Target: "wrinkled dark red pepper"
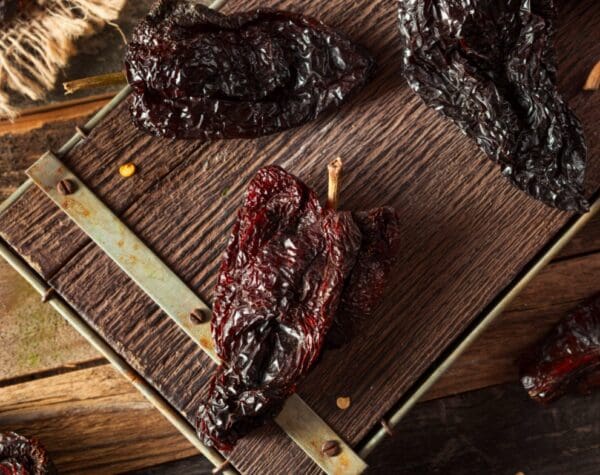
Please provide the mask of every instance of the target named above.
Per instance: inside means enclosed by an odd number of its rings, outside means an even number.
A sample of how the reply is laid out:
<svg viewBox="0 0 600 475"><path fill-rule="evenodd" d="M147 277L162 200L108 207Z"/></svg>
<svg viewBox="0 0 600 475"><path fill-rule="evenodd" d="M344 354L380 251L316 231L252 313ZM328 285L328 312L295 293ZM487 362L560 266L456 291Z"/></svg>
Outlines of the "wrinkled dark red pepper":
<svg viewBox="0 0 600 475"><path fill-rule="evenodd" d="M55 474L56 471L44 447L35 439L29 439L13 432L0 433L0 475L46 475Z"/></svg>
<svg viewBox="0 0 600 475"><path fill-rule="evenodd" d="M600 385L600 292L588 301L579 306L556 326L546 337L532 348L522 357L520 365L520 376L521 382L531 398L540 403L551 402L570 390L577 390L584 393L595 387Z"/></svg>
<svg viewBox="0 0 600 475"><path fill-rule="evenodd" d="M368 51L317 20L294 13L265 9L225 16L193 0L162 0L137 27L129 44L125 59L128 80L134 90L131 105L133 120L142 129L155 135L180 138L220 139L262 136L301 125L338 106L350 95L364 86L375 72L375 61Z"/></svg>
<svg viewBox="0 0 600 475"><path fill-rule="evenodd" d="M453 120L494 161L500 165L502 173L517 187L534 198L559 209L586 212L590 206L582 194L586 165L586 148L581 124L557 90L556 81L556 61L553 48L554 24L554 5L552 0L400 0L398 4L404 71L409 84L427 104Z"/></svg>
<svg viewBox="0 0 600 475"><path fill-rule="evenodd" d="M260 169L249 186L243 207L239 211L220 270L214 297L212 327L216 350L223 363L212 381L209 396L199 409L199 433L203 442L228 451L239 438L278 413L285 399L296 391L296 386L317 360L333 324L342 329L348 320L354 321L358 313L368 315L382 296L386 279L398 247L398 220L393 209L385 208L355 214L323 208L314 192L296 178L277 166Z"/></svg>

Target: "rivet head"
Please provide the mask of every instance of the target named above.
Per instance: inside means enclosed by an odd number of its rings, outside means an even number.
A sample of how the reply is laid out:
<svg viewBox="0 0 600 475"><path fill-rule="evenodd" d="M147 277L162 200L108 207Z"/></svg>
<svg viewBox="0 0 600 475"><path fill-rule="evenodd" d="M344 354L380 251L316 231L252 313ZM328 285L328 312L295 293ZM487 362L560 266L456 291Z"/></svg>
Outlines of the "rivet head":
<svg viewBox="0 0 600 475"><path fill-rule="evenodd" d="M191 312L189 317L192 324L197 325L201 324L207 321L208 320L206 311L204 309L198 308L196 309L195 309Z"/></svg>
<svg viewBox="0 0 600 475"><path fill-rule="evenodd" d="M62 195L69 195L75 192L75 185L71 180L67 179L62 179L64 180L59 181L56 187L57 191Z"/></svg>
<svg viewBox="0 0 600 475"><path fill-rule="evenodd" d="M324 442L321 448L322 453L326 456L329 457L334 457L340 454L341 450L341 448L339 442L335 440L331 440Z"/></svg>

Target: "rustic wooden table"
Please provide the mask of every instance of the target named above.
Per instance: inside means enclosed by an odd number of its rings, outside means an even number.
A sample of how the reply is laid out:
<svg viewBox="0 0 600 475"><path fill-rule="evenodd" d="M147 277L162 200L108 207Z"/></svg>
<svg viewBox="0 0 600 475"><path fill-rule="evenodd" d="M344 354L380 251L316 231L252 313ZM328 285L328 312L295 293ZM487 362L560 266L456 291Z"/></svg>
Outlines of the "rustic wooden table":
<svg viewBox="0 0 600 475"><path fill-rule="evenodd" d="M600 395L566 397L550 408L538 408L518 386L514 359L525 347L545 333L569 309L600 288L600 217L596 217L526 289L450 369L383 445L369 459L373 473L407 472L416 473L517 473L595 473L600 432ZM50 309L17 273L0 260L0 402L0 431L11 429L42 438L62 472L108 473L141 470L145 473L172 473L175 469L188 473L210 473L210 468L187 441L59 316ZM41 153L64 142L85 119L106 101L92 99L73 106L56 105L48 111L25 115L14 123L0 123L0 199L6 199L25 178L24 171Z"/></svg>
<svg viewBox="0 0 600 475"><path fill-rule="evenodd" d="M569 395L550 408L540 408L530 401L518 384L514 360L525 347L545 333L568 310L600 288L600 217L596 217L528 287L438 382L370 458L371 473L596 473L600 435L600 394L583 397ZM41 303L37 294L4 261L0 262L0 432L8 429L40 437L50 451L61 473L210 473L212 466L126 381L48 306ZM45 151L57 147L72 135L75 125L80 125L106 102L105 97L80 98L76 104L53 103L44 109L28 113L13 123L0 123L0 201L8 197L25 178L24 170Z"/></svg>

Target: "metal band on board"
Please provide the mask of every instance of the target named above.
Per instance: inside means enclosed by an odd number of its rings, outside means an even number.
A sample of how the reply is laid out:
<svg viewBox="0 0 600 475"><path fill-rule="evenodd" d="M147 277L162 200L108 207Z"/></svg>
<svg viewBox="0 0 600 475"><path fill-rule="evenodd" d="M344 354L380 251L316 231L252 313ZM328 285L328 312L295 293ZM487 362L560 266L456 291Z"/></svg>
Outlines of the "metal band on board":
<svg viewBox="0 0 600 475"><path fill-rule="evenodd" d="M427 378L410 392L402 403L398 404L395 410L387 416L386 424L391 428L395 427L401 420L438 380L458 358L508 306L533 279L565 246L595 215L600 214L600 194L597 194L588 213L581 215L571 224L564 231L539 258L535 260L523 276L516 282L511 285L492 308L480 318L476 325L455 347L450 353L439 365L434 368ZM359 451L360 457L367 458L381 441L386 437L390 435L385 428L381 428L361 446Z"/></svg>
<svg viewBox="0 0 600 475"><path fill-rule="evenodd" d="M55 295L47 302L103 356L187 439L204 456L216 467L222 466L226 461L219 452L202 444L193 429L185 419L144 379L93 330L60 296ZM19 257L0 239L0 256L24 278L40 295L44 295L48 288L46 282L27 264ZM219 472L225 475L237 475L236 471L228 467Z"/></svg>
<svg viewBox="0 0 600 475"><path fill-rule="evenodd" d="M206 315L210 315L210 308L149 248L75 175L52 153L48 152L29 168L27 174L40 189L66 214L196 343L215 361L219 362L211 337L209 319L201 323L195 322L190 317L191 312L198 309ZM366 464L298 395L293 395L285 403L282 411L275 420L294 442L322 469L329 474L360 474L367 468ZM342 449L339 455L330 457L322 453L321 446L328 440L336 440ZM63 195L56 187L63 180L69 180L75 189L72 194Z"/></svg>

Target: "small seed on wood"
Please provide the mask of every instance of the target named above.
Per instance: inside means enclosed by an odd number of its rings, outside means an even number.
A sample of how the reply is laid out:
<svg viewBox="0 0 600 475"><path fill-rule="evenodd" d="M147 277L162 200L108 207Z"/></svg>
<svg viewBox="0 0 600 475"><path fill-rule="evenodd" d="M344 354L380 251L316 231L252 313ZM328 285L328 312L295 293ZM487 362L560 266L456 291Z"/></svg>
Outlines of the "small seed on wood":
<svg viewBox="0 0 600 475"><path fill-rule="evenodd" d="M336 404L339 409L344 410L345 410L349 408L351 404L351 398L349 397L343 396L345 397L338 397L336 400Z"/></svg>
<svg viewBox="0 0 600 475"><path fill-rule="evenodd" d="M198 308L193 310L190 314L190 322L195 325L201 324L207 321L207 317L206 312L202 309Z"/></svg>
<svg viewBox="0 0 600 475"><path fill-rule="evenodd" d="M136 171L136 167L135 164L131 163L125 163L119 167L119 172L121 176L126 178L130 177L134 175Z"/></svg>
<svg viewBox="0 0 600 475"><path fill-rule="evenodd" d="M75 185L71 180L67 179L62 179L64 180L59 181L56 188L58 192L62 195L69 195L75 192Z"/></svg>
<svg viewBox="0 0 600 475"><path fill-rule="evenodd" d="M328 457L334 457L340 454L341 450L341 448L339 442L335 440L331 440L327 441L322 445L321 450L324 455Z"/></svg>

